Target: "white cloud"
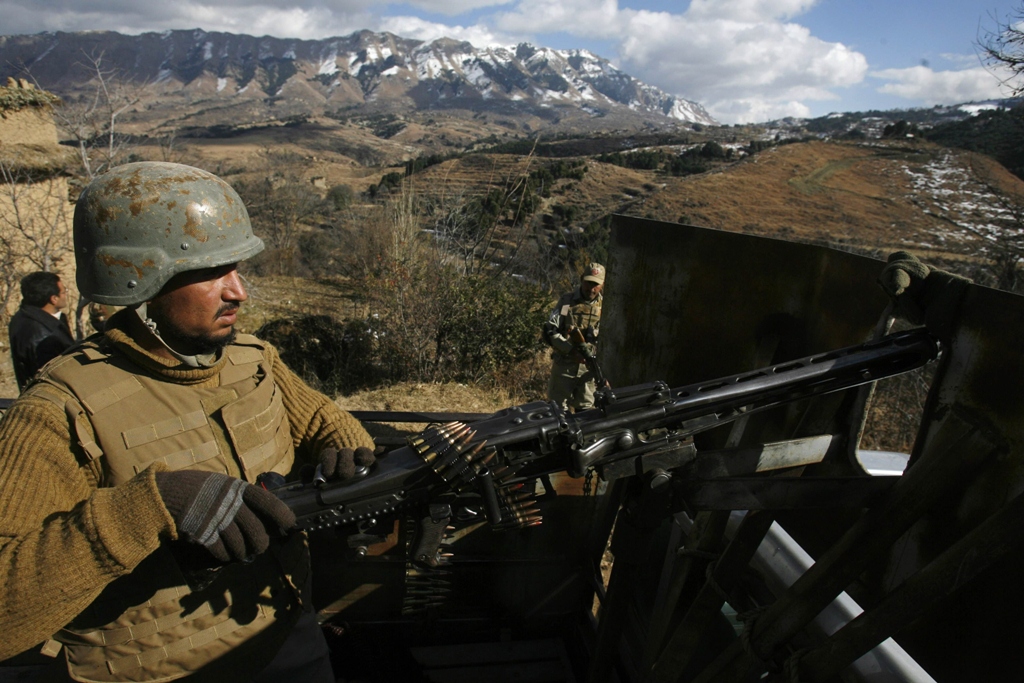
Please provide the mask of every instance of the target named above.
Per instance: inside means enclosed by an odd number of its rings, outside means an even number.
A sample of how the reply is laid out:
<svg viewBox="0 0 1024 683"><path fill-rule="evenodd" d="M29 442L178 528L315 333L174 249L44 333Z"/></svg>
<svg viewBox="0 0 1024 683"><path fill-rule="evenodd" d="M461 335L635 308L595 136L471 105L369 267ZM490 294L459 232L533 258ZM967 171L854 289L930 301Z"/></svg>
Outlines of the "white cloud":
<svg viewBox="0 0 1024 683"><path fill-rule="evenodd" d="M761 22L782 19L789 19L805 12L815 5L819 0L692 0L686 15L694 19L718 19L745 22Z"/></svg>
<svg viewBox="0 0 1024 683"><path fill-rule="evenodd" d="M495 33L485 26L477 25L468 27L447 25L426 21L417 17L407 16L400 17L389 17L382 20L380 28L403 37L430 42L439 38L446 37L471 43L474 47L501 46L513 44L518 41L516 37Z"/></svg>
<svg viewBox="0 0 1024 683"><path fill-rule="evenodd" d="M281 37L315 39L347 34L377 23L369 13L340 15L334 14L323 8L306 9L298 7L284 8L266 8L243 15L203 6L193 10L188 20L175 28L201 26L208 31L221 31L259 36L270 35Z"/></svg>
<svg viewBox="0 0 1024 683"><path fill-rule="evenodd" d="M621 35L623 21L633 13L633 10L619 10L617 0L562 0L556 3L549 0L520 0L513 11L497 14L494 23L503 30L511 32L537 34L563 32L579 36L595 38L613 38Z"/></svg>
<svg viewBox="0 0 1024 683"><path fill-rule="evenodd" d="M962 69L978 66L980 62L979 54L941 53L940 58L955 68Z"/></svg>
<svg viewBox="0 0 1024 683"><path fill-rule="evenodd" d="M808 118L811 114L810 108L802 102L794 100L785 101L768 99L752 98L704 102L703 105L715 114L716 118L724 122L761 122L790 117L799 118Z"/></svg>
<svg viewBox="0 0 1024 683"><path fill-rule="evenodd" d="M618 55L605 55L630 74L680 96L703 103L720 121L731 122L758 120L765 112L783 112L783 116L805 115L809 110L804 101L837 99L834 90L862 82L868 68L866 57L842 44L823 41L799 24L783 21L811 9L819 0L693 0L685 13L658 12L620 8L616 0L521 0L513 10L496 16L496 25L507 31L530 33L564 32L583 37L616 40Z"/></svg>
<svg viewBox="0 0 1024 683"><path fill-rule="evenodd" d="M865 56L839 43L830 43L816 38L803 26L775 21L743 22L716 19L696 21L685 15L639 12L630 19L620 51L623 68L635 76L705 105L714 116L725 122L763 121L762 112L783 111L788 116L807 109L805 101L836 99L834 89L853 85L863 80L868 68Z"/></svg>
<svg viewBox="0 0 1024 683"><path fill-rule="evenodd" d="M514 0L407 0L407 4L428 11L452 16L477 9L488 7L492 7L510 4Z"/></svg>
<svg viewBox="0 0 1024 683"><path fill-rule="evenodd" d="M278 37L319 38L350 33L363 28L374 28L380 21L371 11L375 4L370 0L333 0L329 7L315 0L187 0L179 2L136 2L132 0L0 0L0 16L4 17L4 33L10 34L46 31L109 30L132 34L148 31L201 28L207 31L227 31L252 35L273 35Z"/></svg>
<svg viewBox="0 0 1024 683"><path fill-rule="evenodd" d="M925 105L950 104L1003 97L1009 94L1002 91L999 77L983 67L953 71L934 71L925 65L901 69L888 69L872 72L869 76L889 82L878 88L879 92L918 102Z"/></svg>

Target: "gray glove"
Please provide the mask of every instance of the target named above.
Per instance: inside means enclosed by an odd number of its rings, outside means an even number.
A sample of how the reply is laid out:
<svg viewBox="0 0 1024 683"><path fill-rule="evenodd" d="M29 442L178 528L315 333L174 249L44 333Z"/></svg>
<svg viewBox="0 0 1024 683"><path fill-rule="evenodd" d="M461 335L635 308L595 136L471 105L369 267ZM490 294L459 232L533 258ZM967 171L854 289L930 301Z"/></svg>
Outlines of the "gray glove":
<svg viewBox="0 0 1024 683"><path fill-rule="evenodd" d="M359 447L355 449L345 448L340 450L330 447L321 451L318 460L320 472L326 480L344 480L353 478L359 473L364 473L376 460L374 451L367 447Z"/></svg>
<svg viewBox="0 0 1024 683"><path fill-rule="evenodd" d="M276 495L266 490L225 474L192 470L169 471L155 474L157 487L165 506L174 520L180 538L205 547L220 562L241 561L266 551L270 543L269 533L280 534L295 525L295 515Z"/></svg>
<svg viewBox="0 0 1024 683"><path fill-rule="evenodd" d="M888 262L878 279L879 284L894 301L900 314L910 322L917 325L924 324L930 332L940 337L946 337L951 334L958 311L959 303L965 292L970 280L923 264L918 258L906 251L899 251L889 255Z"/></svg>

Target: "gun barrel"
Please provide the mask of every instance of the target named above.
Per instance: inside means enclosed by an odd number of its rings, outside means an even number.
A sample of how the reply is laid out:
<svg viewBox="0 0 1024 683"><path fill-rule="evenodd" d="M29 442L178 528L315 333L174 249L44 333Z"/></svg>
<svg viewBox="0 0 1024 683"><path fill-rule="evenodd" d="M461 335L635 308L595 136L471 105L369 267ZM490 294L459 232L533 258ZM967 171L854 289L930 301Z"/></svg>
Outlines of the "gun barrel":
<svg viewBox="0 0 1024 683"><path fill-rule="evenodd" d="M937 357L940 349L937 339L924 330L911 330L887 336L879 340L810 356L761 369L671 389L667 399L644 410L629 410L630 406L614 406L614 414L605 419L589 421L582 427L584 434L629 425L641 420L657 420L660 413L665 419L659 426L700 417L720 416L742 408L747 413L806 398L834 392L910 371L923 366ZM644 400L651 395L647 391L634 400ZM694 432L707 427L695 425ZM579 419L583 420L588 413L581 413ZM621 393L629 394L628 388Z"/></svg>

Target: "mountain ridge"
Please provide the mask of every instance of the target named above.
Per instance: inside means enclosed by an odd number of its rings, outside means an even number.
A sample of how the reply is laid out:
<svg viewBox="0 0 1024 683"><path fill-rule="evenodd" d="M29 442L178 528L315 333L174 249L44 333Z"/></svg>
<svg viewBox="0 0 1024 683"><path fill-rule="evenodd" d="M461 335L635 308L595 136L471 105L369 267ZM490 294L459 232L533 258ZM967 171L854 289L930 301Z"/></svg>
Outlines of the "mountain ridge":
<svg viewBox="0 0 1024 683"><path fill-rule="evenodd" d="M107 67L147 86L149 110L190 105L200 113L201 105L238 109L237 120L320 114L338 110L389 114L449 110L489 112L507 116L531 115L556 124L562 120L586 127L587 120L607 125L664 126L692 124L719 125L700 104L661 91L616 68L611 62L585 50L556 50L524 43L515 46L476 48L467 42L444 38L428 42L364 30L345 36L311 40L251 36L194 29L130 35L107 31L0 36L0 75L31 76L40 86L63 96L75 97L96 73L87 63L98 58ZM147 118L143 110L136 118Z"/></svg>

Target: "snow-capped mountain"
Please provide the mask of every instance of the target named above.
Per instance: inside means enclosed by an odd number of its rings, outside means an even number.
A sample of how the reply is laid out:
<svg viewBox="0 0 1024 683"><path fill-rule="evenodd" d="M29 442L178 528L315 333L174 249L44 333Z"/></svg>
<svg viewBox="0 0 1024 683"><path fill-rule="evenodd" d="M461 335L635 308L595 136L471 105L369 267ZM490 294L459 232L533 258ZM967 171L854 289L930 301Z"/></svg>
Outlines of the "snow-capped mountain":
<svg viewBox="0 0 1024 683"><path fill-rule="evenodd" d="M540 114L544 118L626 116L645 121L717 123L700 104L663 92L628 75L604 59L584 50L556 50L529 45L477 48L468 43L443 38L426 43L386 33L363 31L346 36L321 40L297 40L189 30L128 36L112 32L47 33L0 37L0 76L29 74L44 87L62 95L72 93L96 71L83 66L101 56L103 65L166 95L182 90L193 105L201 100L229 107L233 100L263 100L288 113L355 109L386 112L444 109Z"/></svg>

